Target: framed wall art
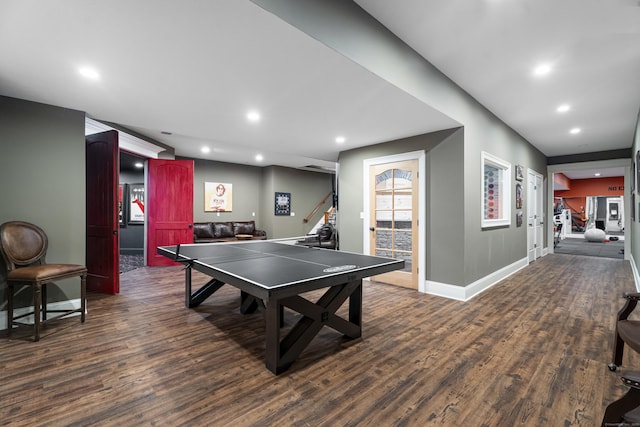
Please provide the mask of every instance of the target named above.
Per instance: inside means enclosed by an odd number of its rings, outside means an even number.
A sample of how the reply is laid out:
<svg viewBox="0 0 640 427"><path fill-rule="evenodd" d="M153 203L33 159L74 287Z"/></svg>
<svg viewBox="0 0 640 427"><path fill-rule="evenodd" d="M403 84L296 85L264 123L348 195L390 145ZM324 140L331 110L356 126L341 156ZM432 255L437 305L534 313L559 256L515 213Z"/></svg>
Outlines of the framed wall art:
<svg viewBox="0 0 640 427"><path fill-rule="evenodd" d="M118 206L119 224L121 228L126 228L127 223L128 205L127 200L128 190L128 186L125 182L124 184L119 184L118 195Z"/></svg>
<svg viewBox="0 0 640 427"><path fill-rule="evenodd" d="M518 181L523 181L524 177L524 169L523 165L516 165L515 169L516 171L515 175L515 179Z"/></svg>
<svg viewBox="0 0 640 427"><path fill-rule="evenodd" d="M510 185L511 181L511 164L497 157L482 151L481 158L481 191L482 207L481 226L485 228L503 226L507 226L511 224L511 189Z"/></svg>
<svg viewBox="0 0 640 427"><path fill-rule="evenodd" d="M291 214L291 193L277 192L275 194L275 203L274 214L277 215L282 215L282 216Z"/></svg>
<svg viewBox="0 0 640 427"><path fill-rule="evenodd" d="M204 199L205 212L232 212L232 183L205 182Z"/></svg>
<svg viewBox="0 0 640 427"><path fill-rule="evenodd" d="M143 184L129 184L128 187L129 189L128 194L129 222L131 224L140 224L144 223L145 189Z"/></svg>

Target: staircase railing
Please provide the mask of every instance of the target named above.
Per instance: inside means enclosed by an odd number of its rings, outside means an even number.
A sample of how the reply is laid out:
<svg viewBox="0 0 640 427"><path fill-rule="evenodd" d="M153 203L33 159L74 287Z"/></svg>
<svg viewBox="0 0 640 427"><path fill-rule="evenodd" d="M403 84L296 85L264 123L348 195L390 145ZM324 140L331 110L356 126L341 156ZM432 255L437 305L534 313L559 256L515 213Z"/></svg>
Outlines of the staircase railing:
<svg viewBox="0 0 640 427"><path fill-rule="evenodd" d="M332 195L332 191L330 191L314 208L303 220L304 224L305 223L309 222L318 211L326 202Z"/></svg>

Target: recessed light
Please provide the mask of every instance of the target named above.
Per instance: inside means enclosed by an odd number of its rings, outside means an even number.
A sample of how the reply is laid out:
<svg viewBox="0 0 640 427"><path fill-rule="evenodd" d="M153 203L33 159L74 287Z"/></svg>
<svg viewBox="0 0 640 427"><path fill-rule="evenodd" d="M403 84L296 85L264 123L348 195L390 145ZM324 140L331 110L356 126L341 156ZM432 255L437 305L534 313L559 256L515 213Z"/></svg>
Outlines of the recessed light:
<svg viewBox="0 0 640 427"><path fill-rule="evenodd" d="M561 104L563 105L558 106L556 110L559 113L563 113L568 111L571 109L570 105L566 104Z"/></svg>
<svg viewBox="0 0 640 427"><path fill-rule="evenodd" d="M260 121L261 116L260 115L259 113L255 111L252 111L247 114L247 119L250 121L255 123L256 122Z"/></svg>
<svg viewBox="0 0 640 427"><path fill-rule="evenodd" d="M261 154L257 154L255 157L255 160L259 162L261 162L263 160L263 156Z"/></svg>
<svg viewBox="0 0 640 427"><path fill-rule="evenodd" d="M577 134L581 132L581 129L579 128L572 128L569 132L572 134Z"/></svg>
<svg viewBox="0 0 640 427"><path fill-rule="evenodd" d="M143 168L144 164L143 166L143 163L138 162L133 165L137 168Z"/></svg>
<svg viewBox="0 0 640 427"><path fill-rule="evenodd" d="M345 137L341 136L337 136L339 137L336 137L335 141L337 142L335 143L341 144L345 142L346 141Z"/></svg>
<svg viewBox="0 0 640 427"><path fill-rule="evenodd" d="M212 150L209 147L205 146L204 145L201 149L201 152L205 154L209 153Z"/></svg>
<svg viewBox="0 0 640 427"><path fill-rule="evenodd" d="M551 69L551 65L547 63L545 63L538 65L534 70L534 75L538 76L542 76L547 74L550 73Z"/></svg>
<svg viewBox="0 0 640 427"><path fill-rule="evenodd" d="M599 177L601 176L601 173L597 172L599 173L595 173L594 176Z"/></svg>
<svg viewBox="0 0 640 427"><path fill-rule="evenodd" d="M100 77L99 73L94 69L89 67L82 67L77 71L83 76L89 79L96 80L98 80Z"/></svg>

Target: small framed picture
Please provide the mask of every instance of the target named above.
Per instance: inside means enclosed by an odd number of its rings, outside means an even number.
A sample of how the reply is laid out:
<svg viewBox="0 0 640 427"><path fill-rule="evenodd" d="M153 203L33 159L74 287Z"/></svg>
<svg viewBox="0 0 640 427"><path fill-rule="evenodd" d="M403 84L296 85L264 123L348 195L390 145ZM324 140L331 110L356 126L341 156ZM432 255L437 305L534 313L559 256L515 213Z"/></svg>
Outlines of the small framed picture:
<svg viewBox="0 0 640 427"><path fill-rule="evenodd" d="M281 215L283 216L291 214L291 193L277 192L275 194L275 209L274 211L275 215Z"/></svg>
<svg viewBox="0 0 640 427"><path fill-rule="evenodd" d="M128 199L129 220L128 223L131 224L143 224L145 216L144 214L145 198L145 191L144 184L129 184Z"/></svg>
<svg viewBox="0 0 640 427"><path fill-rule="evenodd" d="M523 188L521 184L522 183L516 183L516 209L522 209L523 205Z"/></svg>
<svg viewBox="0 0 640 427"><path fill-rule="evenodd" d="M516 165L515 170L515 179L518 181L523 181L524 177L524 167L521 165Z"/></svg>
<svg viewBox="0 0 640 427"><path fill-rule="evenodd" d="M516 225L517 227L521 227L523 222L523 211L520 210L516 212Z"/></svg>

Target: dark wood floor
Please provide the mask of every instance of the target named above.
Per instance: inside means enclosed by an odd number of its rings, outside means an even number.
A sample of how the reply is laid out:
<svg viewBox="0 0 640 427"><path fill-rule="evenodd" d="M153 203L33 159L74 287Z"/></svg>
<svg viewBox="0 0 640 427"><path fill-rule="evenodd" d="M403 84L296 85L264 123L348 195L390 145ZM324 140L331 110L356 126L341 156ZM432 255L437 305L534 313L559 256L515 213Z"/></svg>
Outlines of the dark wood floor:
<svg viewBox="0 0 640 427"><path fill-rule="evenodd" d="M608 371L615 315L623 302L621 293L635 289L629 263L619 260L555 254L544 257L466 303L431 296L378 283L365 283L362 340L345 341L335 332L325 328L288 372L276 377L264 367L264 328L261 314L241 315L238 310L239 294L229 286L195 310L183 308L183 274L180 267L143 268L123 274L120 296L90 294L87 322L81 326L77 318L54 324L39 343L0 337L0 425L29 425L278 426L592 426L599 425L605 406L626 392L616 374ZM623 364L640 368L640 357L628 351ZM294 314L287 312L285 317L289 324Z"/></svg>

